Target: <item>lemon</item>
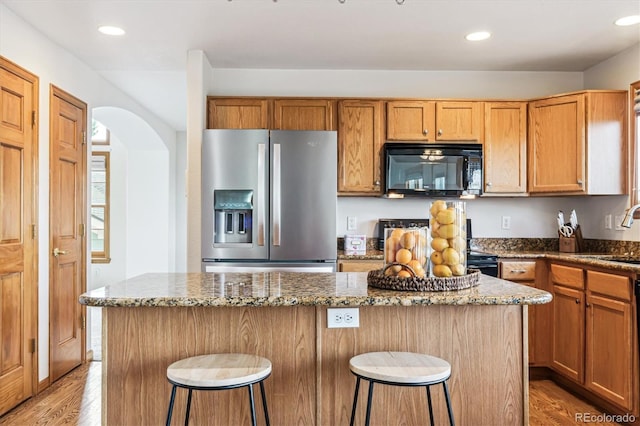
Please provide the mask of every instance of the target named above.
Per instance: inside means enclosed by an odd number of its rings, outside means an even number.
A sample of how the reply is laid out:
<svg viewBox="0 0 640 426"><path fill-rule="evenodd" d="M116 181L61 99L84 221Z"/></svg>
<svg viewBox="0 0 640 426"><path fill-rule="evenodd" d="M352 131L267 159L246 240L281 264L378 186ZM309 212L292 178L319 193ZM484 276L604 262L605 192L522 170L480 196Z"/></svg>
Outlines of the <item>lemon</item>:
<svg viewBox="0 0 640 426"><path fill-rule="evenodd" d="M456 211L453 209L447 209L439 211L436 217L437 222L441 225L445 225L454 223L456 219Z"/></svg>
<svg viewBox="0 0 640 426"><path fill-rule="evenodd" d="M465 269L464 265L460 264L458 264L456 265L450 266L450 268L452 272L453 275L457 276L461 276L465 274Z"/></svg>
<svg viewBox="0 0 640 426"><path fill-rule="evenodd" d="M431 243L431 247L436 251L442 251L446 248L449 247L449 243L446 239L438 237L439 238L433 238L432 242Z"/></svg>
<svg viewBox="0 0 640 426"><path fill-rule="evenodd" d="M451 277L452 275L452 270L446 265L435 265L433 268L433 274L437 277Z"/></svg>
<svg viewBox="0 0 640 426"><path fill-rule="evenodd" d="M460 236L458 236L448 240L448 242L449 246L455 249L460 252L465 250L466 248L466 240Z"/></svg>
<svg viewBox="0 0 640 426"><path fill-rule="evenodd" d="M439 211L446 209L446 202L443 200L437 200L431 203L430 212L433 217L435 217Z"/></svg>
<svg viewBox="0 0 640 426"><path fill-rule="evenodd" d="M408 264L412 259L412 253L408 249L402 248L396 252L396 261L402 264Z"/></svg>
<svg viewBox="0 0 640 426"><path fill-rule="evenodd" d="M402 278L408 278L412 277L411 273L410 272L405 270L401 270L396 276Z"/></svg>
<svg viewBox="0 0 640 426"><path fill-rule="evenodd" d="M410 249L412 249L416 244L416 237L414 233L412 232L407 232L402 235L400 242L403 248Z"/></svg>
<svg viewBox="0 0 640 426"><path fill-rule="evenodd" d="M442 252L435 251L431 253L430 259L432 263L432 264L437 265L444 263L444 260L442 256Z"/></svg>
<svg viewBox="0 0 640 426"><path fill-rule="evenodd" d="M460 257L458 253L455 249L449 247L444 250L442 254L443 259L445 264L450 265L456 265L460 263Z"/></svg>
<svg viewBox="0 0 640 426"><path fill-rule="evenodd" d="M454 237L460 234L460 229L457 225L453 224L449 224L441 226L438 232L440 237L447 239L453 238Z"/></svg>

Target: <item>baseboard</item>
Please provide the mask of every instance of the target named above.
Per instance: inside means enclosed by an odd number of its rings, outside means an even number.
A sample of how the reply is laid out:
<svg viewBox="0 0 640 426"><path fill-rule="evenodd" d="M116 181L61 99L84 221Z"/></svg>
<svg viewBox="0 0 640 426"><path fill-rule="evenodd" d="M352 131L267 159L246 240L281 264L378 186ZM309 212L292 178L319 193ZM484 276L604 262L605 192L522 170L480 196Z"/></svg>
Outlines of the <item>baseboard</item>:
<svg viewBox="0 0 640 426"><path fill-rule="evenodd" d="M91 349L87 351L86 356L86 361L89 362L93 361L94 359L94 353L92 349Z"/></svg>

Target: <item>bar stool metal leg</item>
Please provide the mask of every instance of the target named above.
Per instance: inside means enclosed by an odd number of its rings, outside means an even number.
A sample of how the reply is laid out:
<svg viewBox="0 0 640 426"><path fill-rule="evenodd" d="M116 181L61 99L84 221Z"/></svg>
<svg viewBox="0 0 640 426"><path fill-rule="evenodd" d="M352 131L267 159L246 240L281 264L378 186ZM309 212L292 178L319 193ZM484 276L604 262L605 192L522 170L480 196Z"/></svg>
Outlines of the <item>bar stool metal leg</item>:
<svg viewBox="0 0 640 426"><path fill-rule="evenodd" d="M251 384L247 386L249 391L249 395L251 412L252 426L256 426L256 416L254 402L253 388L253 384Z"/></svg>
<svg viewBox="0 0 640 426"><path fill-rule="evenodd" d="M187 426L188 424L190 413L190 409L192 397L192 389L189 389L188 394L187 405L186 409L185 420L184 425Z"/></svg>
<svg viewBox="0 0 640 426"><path fill-rule="evenodd" d="M167 415L166 426L169 426L171 422L173 408L175 399L177 385L173 385L171 395L170 402Z"/></svg>
<svg viewBox="0 0 640 426"><path fill-rule="evenodd" d="M447 384L445 379L445 381L443 381L443 385L448 412L450 423L451 426L455 426L455 425L452 408L451 405L450 397Z"/></svg>
<svg viewBox="0 0 640 426"><path fill-rule="evenodd" d="M429 385L426 386L426 390L428 403L429 416L430 420L430 426L434 426L434 422L432 404L431 394Z"/></svg>
<svg viewBox="0 0 640 426"><path fill-rule="evenodd" d="M353 426L354 424L355 417L357 404L359 390L360 382L360 377L357 377L355 389L354 397L350 422L350 426Z"/></svg>
<svg viewBox="0 0 640 426"><path fill-rule="evenodd" d="M264 412L266 423L267 426L270 426L270 422L269 418L265 392L264 388L264 384L262 380L259 382L261 394Z"/></svg>
<svg viewBox="0 0 640 426"><path fill-rule="evenodd" d="M369 426L370 422L370 416L372 399L374 383L373 381L369 381L369 386L368 399L366 413L365 426Z"/></svg>

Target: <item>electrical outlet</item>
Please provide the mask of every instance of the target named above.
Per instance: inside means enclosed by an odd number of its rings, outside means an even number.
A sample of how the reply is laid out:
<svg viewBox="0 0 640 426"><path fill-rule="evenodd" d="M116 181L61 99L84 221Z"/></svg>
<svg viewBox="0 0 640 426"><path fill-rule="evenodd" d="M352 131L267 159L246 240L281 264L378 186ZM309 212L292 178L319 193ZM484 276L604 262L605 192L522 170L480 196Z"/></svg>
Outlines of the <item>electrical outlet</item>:
<svg viewBox="0 0 640 426"><path fill-rule="evenodd" d="M327 328L355 328L359 327L359 308L327 308Z"/></svg>
<svg viewBox="0 0 640 426"><path fill-rule="evenodd" d="M357 228L357 217L353 216L348 216L347 219L347 230L356 230Z"/></svg>
<svg viewBox="0 0 640 426"><path fill-rule="evenodd" d="M509 230L511 225L511 217L509 216L502 216L501 219L501 226L503 230Z"/></svg>
<svg viewBox="0 0 640 426"><path fill-rule="evenodd" d="M612 219L612 215L610 214L606 214L608 215L605 215L604 225L605 229L612 229L613 226L612 225L613 220Z"/></svg>

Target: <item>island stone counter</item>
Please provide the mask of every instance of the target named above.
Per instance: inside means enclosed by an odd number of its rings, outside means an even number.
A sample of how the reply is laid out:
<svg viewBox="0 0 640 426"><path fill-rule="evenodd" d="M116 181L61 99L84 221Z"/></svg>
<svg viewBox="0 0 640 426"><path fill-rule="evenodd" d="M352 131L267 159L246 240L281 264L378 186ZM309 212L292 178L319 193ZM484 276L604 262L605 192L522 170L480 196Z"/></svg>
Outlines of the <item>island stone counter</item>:
<svg viewBox="0 0 640 426"><path fill-rule="evenodd" d="M528 424L527 305L549 303L552 295L543 291L483 275L478 286L463 290L446 292L404 292L375 289L367 286L367 273L279 273L225 274L188 273L184 274L147 274L82 294L80 304L103 308L103 425L158 425L164 422L171 389L166 377L166 366L179 359L207 353L238 352L257 354L272 360L273 372L265 383L271 423L275 425L323 425L348 424L355 381L348 367L350 356L369 351L415 351L442 357L452 364L452 375L449 383L456 423L469 425ZM381 386L373 397L372 424L425 424L428 417L424 389ZM237 389L223 392L194 392L190 424L251 424L246 389ZM360 324L358 328L327 328L328 307L358 307ZM439 386L432 391L437 425L447 422L447 410ZM179 390L174 411L174 424L182 423L187 392ZM358 425L364 420L364 404L359 404ZM364 402L367 390L364 386L360 390ZM259 422L264 422L261 411L257 409Z"/></svg>

